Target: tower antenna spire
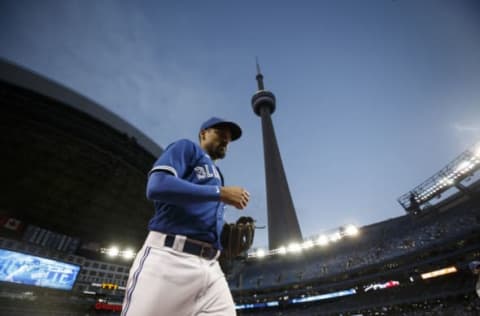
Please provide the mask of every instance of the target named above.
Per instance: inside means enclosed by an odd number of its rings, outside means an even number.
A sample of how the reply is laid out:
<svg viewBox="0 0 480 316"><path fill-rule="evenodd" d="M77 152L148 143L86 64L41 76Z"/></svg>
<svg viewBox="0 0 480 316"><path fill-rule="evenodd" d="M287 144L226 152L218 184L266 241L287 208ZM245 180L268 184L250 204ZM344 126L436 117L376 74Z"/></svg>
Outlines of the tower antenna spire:
<svg viewBox="0 0 480 316"><path fill-rule="evenodd" d="M260 67L258 59L258 56L256 56L256 64L257 74L256 78L258 87L258 90L264 90L263 77L263 75L261 73Z"/></svg>

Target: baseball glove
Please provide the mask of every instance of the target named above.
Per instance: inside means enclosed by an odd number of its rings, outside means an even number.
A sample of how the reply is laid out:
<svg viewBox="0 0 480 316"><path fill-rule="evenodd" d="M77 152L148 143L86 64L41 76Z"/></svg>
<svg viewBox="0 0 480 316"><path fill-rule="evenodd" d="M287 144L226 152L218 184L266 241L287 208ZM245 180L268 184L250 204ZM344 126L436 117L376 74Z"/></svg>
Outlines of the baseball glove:
<svg viewBox="0 0 480 316"><path fill-rule="evenodd" d="M249 217L240 217L236 223L224 223L223 230L221 236L221 242L223 249L222 256L227 260L231 260L236 258L242 255L249 249L253 242L255 229L255 222L253 218Z"/></svg>

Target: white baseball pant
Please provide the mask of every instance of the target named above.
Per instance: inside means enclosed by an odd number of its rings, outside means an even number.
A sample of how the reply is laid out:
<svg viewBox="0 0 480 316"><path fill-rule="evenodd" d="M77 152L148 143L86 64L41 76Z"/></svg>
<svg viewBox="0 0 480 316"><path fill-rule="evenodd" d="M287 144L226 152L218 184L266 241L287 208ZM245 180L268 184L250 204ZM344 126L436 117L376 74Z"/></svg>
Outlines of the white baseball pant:
<svg viewBox="0 0 480 316"><path fill-rule="evenodd" d="M172 248L163 246L166 235L158 232L150 232L141 250L136 257L131 268L125 294L121 316L205 316L209 315L222 316L236 315L234 302L224 275L216 258L210 260L179 251L183 246L185 236L176 236L175 241Z"/></svg>

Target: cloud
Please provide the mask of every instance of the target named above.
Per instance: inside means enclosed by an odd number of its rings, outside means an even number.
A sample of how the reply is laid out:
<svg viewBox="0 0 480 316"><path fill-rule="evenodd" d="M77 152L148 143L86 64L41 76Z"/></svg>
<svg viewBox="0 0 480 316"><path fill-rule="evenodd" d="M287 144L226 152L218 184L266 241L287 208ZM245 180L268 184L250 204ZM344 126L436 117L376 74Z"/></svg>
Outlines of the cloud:
<svg viewBox="0 0 480 316"><path fill-rule="evenodd" d="M457 123L456 122L453 126L453 127L457 132L464 133L476 133L474 134L480 133L480 125L474 126L476 125L472 125Z"/></svg>
<svg viewBox="0 0 480 316"><path fill-rule="evenodd" d="M201 66L204 55L202 48L191 43L190 47L194 57L188 64L177 53L175 32L168 28L167 22L155 24L146 12L147 8L128 5L114 1L78 5L81 2L67 2L56 8L56 19L48 19L48 11L53 5L48 8L31 4L26 7L13 7L7 29L15 31L17 40L9 37L5 46L11 48L1 54L58 82L101 104L134 125L162 146L178 138L195 138L199 123L216 111L215 105L226 103L226 98L221 91L213 89L202 76ZM36 63L29 63L31 52L35 52ZM0 31L0 38L6 38L9 32ZM56 57L52 59L52 49Z"/></svg>

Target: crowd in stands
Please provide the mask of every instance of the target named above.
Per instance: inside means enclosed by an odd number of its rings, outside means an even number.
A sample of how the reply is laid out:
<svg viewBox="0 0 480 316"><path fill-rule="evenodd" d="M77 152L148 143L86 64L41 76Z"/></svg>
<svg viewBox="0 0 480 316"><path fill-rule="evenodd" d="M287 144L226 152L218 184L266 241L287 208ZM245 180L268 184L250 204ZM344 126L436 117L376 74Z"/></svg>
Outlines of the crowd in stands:
<svg viewBox="0 0 480 316"><path fill-rule="evenodd" d="M348 312L329 312L321 311L323 307L319 307L314 310L300 307L295 309L285 310L279 310L263 311L257 315L268 316L324 316L328 315L335 316L377 316L381 315L396 316L476 316L480 315L480 299L473 295L462 295L462 296L443 299L428 300L412 303L405 303L373 308L360 308L356 310ZM238 315L255 315L255 313L243 312L239 312Z"/></svg>
<svg viewBox="0 0 480 316"><path fill-rule="evenodd" d="M455 240L466 234L473 233L480 230L480 212L474 204L470 203L445 212L434 212L420 216L407 215L397 218L365 227L361 231L360 236L356 239L343 240L323 248L308 250L303 253L280 256L273 258L249 259L237 273L230 276L229 281L232 290L260 289L271 286L278 286L301 282L312 279L325 277L366 267L406 255L414 252L444 244L449 240Z"/></svg>
<svg viewBox="0 0 480 316"><path fill-rule="evenodd" d="M357 283L357 294L328 300L297 304L288 304L288 299L282 302L282 297L297 297L302 293L309 295L317 295L330 287L339 289L345 284L347 290L356 279L351 276L357 274L359 279L368 277L370 272L375 271L380 275L399 273L408 269L414 270L422 263L426 269L436 263L463 258L466 252L480 258L478 246L480 234L480 212L477 201L471 201L446 210L435 210L421 214L411 214L364 227L361 231L359 238L342 240L327 247L307 250L301 253L251 259L247 260L229 280L236 301L246 304L256 301L264 302L278 300L280 306L243 310L239 311L239 315L343 315L480 315L480 301L475 292L476 277L467 268L452 275L431 280L416 280L411 283L405 281L401 286L383 291L365 292L361 290L362 283ZM454 261L465 266L468 262Z"/></svg>
<svg viewBox="0 0 480 316"><path fill-rule="evenodd" d="M280 305L280 307L268 307L261 310L252 310L240 311L238 315L269 315L273 316L308 315L324 316L329 315L438 315L480 315L480 299L474 291L474 278L472 274L466 272L430 280L426 282L420 282L374 292L362 293L318 302L293 305Z"/></svg>

